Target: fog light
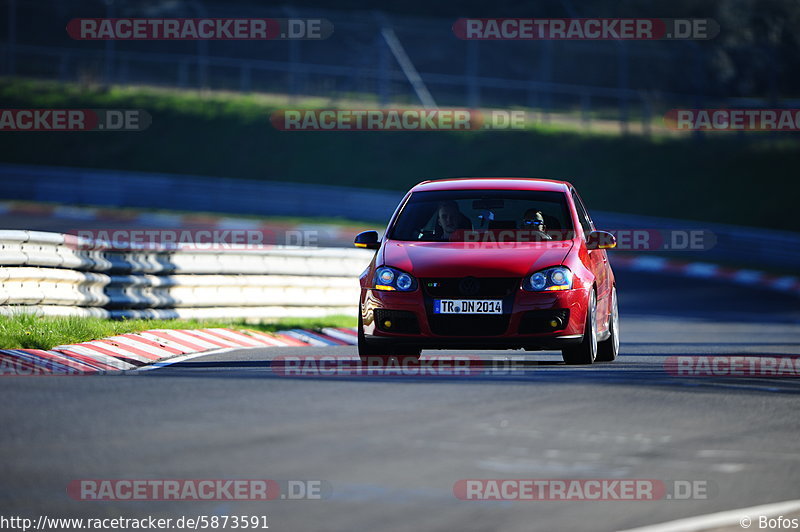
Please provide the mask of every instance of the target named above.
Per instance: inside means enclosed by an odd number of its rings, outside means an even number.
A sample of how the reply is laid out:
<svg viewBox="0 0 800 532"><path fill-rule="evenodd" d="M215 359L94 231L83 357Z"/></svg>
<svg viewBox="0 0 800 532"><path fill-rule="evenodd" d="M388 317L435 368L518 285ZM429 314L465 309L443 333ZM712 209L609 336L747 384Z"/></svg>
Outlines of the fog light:
<svg viewBox="0 0 800 532"><path fill-rule="evenodd" d="M556 328L559 324L559 321L554 319L550 321L550 325L552 328Z"/></svg>
<svg viewBox="0 0 800 532"><path fill-rule="evenodd" d="M384 323L384 327L388 329L389 328L391 328L392 324L393 323L389 320L385 320Z"/></svg>

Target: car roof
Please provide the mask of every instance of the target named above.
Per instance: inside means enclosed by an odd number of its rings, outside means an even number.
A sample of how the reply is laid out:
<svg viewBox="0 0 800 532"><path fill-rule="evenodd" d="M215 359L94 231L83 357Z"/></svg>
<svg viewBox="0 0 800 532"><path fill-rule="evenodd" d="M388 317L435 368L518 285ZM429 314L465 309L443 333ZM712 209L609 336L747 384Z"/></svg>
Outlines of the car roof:
<svg viewBox="0 0 800 532"><path fill-rule="evenodd" d="M412 188L412 192L425 191L470 190L529 190L544 191L567 192L571 186L570 182L535 178L453 178L423 181Z"/></svg>

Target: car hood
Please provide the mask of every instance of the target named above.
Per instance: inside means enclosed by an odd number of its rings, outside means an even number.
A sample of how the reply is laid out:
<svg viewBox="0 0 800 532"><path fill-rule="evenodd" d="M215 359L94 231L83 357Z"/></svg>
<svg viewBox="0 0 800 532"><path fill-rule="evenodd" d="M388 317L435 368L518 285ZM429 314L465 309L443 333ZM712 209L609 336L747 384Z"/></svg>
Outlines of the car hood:
<svg viewBox="0 0 800 532"><path fill-rule="evenodd" d="M474 243L452 242L409 242L388 240L382 248L382 264L400 269L420 278L473 276L480 277L523 277L528 274L549 267L562 264L574 244L572 240L565 241L483 244L477 248Z"/></svg>

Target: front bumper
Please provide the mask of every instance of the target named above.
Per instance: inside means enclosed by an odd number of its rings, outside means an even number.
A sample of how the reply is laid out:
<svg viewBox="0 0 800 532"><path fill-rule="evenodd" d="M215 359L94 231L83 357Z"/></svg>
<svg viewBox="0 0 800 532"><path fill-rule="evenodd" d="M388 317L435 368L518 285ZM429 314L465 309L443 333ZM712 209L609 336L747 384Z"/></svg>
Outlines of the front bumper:
<svg viewBox="0 0 800 532"><path fill-rule="evenodd" d="M444 315L432 313L432 298L419 289L413 292L387 292L362 288L362 324L364 337L370 343L400 345L432 349L513 349L522 348L530 350L545 349L559 349L582 342L589 290L578 288L570 290L551 292L527 292L520 289L503 298L504 315ZM556 327L549 325L554 318L558 318ZM384 326L387 319L390 323L389 327ZM489 296L480 299L497 299Z"/></svg>

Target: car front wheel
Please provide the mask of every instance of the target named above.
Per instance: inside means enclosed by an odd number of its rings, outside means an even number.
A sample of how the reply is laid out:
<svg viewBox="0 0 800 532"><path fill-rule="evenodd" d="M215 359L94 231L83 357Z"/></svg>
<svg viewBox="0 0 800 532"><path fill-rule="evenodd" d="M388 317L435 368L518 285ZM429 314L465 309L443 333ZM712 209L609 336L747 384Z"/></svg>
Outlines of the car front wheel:
<svg viewBox="0 0 800 532"><path fill-rule="evenodd" d="M585 327L582 342L576 346L562 349L562 356L566 364L571 365L582 365L591 364L596 360L598 347L596 320L596 295L592 289L587 307L587 314Z"/></svg>
<svg viewBox="0 0 800 532"><path fill-rule="evenodd" d="M612 288L612 293L611 308L609 318L609 337L598 344L598 349L596 361L608 362L613 361L617 358L619 350L619 320L616 288Z"/></svg>

